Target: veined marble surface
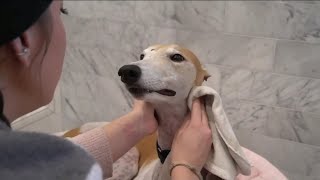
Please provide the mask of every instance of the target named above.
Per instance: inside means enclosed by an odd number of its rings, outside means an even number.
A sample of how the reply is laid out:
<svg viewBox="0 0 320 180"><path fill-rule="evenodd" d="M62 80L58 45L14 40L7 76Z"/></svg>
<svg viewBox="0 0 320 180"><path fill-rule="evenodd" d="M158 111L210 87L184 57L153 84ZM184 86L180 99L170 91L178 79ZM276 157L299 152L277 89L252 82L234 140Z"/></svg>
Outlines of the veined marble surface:
<svg viewBox="0 0 320 180"><path fill-rule="evenodd" d="M228 99L236 99L250 101L264 105L273 106L306 112L320 114L320 79L308 78L265 72L259 72L245 68L239 68L222 66L212 65L217 67L219 69L221 76L220 84L221 91L221 95Z"/></svg>
<svg viewBox="0 0 320 180"><path fill-rule="evenodd" d="M122 22L134 21L135 19L135 12L136 2L134 1L64 1L64 7L68 9L69 11L69 16L87 18L92 19L99 18L103 18L111 20L124 21Z"/></svg>
<svg viewBox="0 0 320 180"><path fill-rule="evenodd" d="M66 130L90 121L110 121L130 111L133 100L116 73L122 65L137 60L142 50L152 44L178 43L192 50L198 57L212 76L204 84L214 88L220 92L225 110L232 125L239 138L241 144L264 156L278 167L290 174L290 178L296 174L305 179L319 177L319 153L320 139L320 13L320 3L316 1L170 1L65 1L65 6L71 14L64 17L68 38L68 48L61 81L62 111L63 125Z"/></svg>
<svg viewBox="0 0 320 180"><path fill-rule="evenodd" d="M239 130L245 130L249 132L254 133L260 134L271 137L284 139L312 145L320 146L320 142L319 138L320 134L318 127L320 126L320 118L317 114L309 113L282 108L279 108L256 104L251 102L245 101L239 100L241 101L224 101L225 109L229 119L234 129Z"/></svg>
<svg viewBox="0 0 320 180"><path fill-rule="evenodd" d="M320 162L320 148L316 146L298 143L281 139L274 139L266 136L239 130L234 131L239 138L240 143L246 145L244 146L268 159L271 159L270 162L281 170L289 171L289 174L296 174L301 175L302 178L296 178L293 180L318 180L320 176L320 170L319 172Z"/></svg>
<svg viewBox="0 0 320 180"><path fill-rule="evenodd" d="M235 68L206 64L207 69L214 69L220 78L218 87L221 94L223 103L230 121L235 129L242 129L272 137L280 138L320 146L319 138L320 116L319 117L320 108L318 99L320 94L319 90L320 88L319 80L295 77L291 76L267 73L255 72L248 69ZM207 85L212 87L217 86L209 81Z"/></svg>
<svg viewBox="0 0 320 180"><path fill-rule="evenodd" d="M264 71L271 71L275 62L273 57L275 52L276 41L271 39L249 37L237 36L230 35L219 33L206 33L194 31L186 30L177 30L177 42L192 49L195 54L199 57L202 62L220 65L236 67L244 67Z"/></svg>
<svg viewBox="0 0 320 180"><path fill-rule="evenodd" d="M225 1L217 1L205 2L197 1L199 2L191 1L137 1L136 6L136 11L137 23L141 23L150 25L154 25L164 27L172 27L180 29L191 29L210 32L213 31L220 31L224 29Z"/></svg>
<svg viewBox="0 0 320 180"><path fill-rule="evenodd" d="M243 35L258 36L304 41L315 43L320 43L320 31L319 27L320 23L320 15L319 11L320 3L315 1L313 3L292 1L228 1L226 5L226 31L230 33L242 34Z"/></svg>
<svg viewBox="0 0 320 180"><path fill-rule="evenodd" d="M192 50L205 65L212 77L205 84L215 88L220 92L227 113L234 128L271 137L320 146L320 70L320 49L319 45L320 33L320 3L315 1L296 2L284 1L211 1L194 2L186 1L89 1L68 1L64 3L71 15L64 17L68 38L68 47L64 70L62 78L63 114L66 119L65 127L74 127L84 122L91 121L109 121L129 111L132 103L132 98L123 86L117 75L117 71L122 65L137 60L142 50L152 44L165 43L178 43Z"/></svg>
<svg viewBox="0 0 320 180"><path fill-rule="evenodd" d="M105 47L111 50L130 52L140 54L144 48L150 45L156 44L171 43L176 41L176 30L172 28L166 28L154 26L139 24L119 22L101 18L96 19L71 17L65 17L64 22L66 26L66 30L69 35L68 37L68 41L70 45L99 46Z"/></svg>
<svg viewBox="0 0 320 180"><path fill-rule="evenodd" d="M117 71L121 66L137 59L137 57L131 54L118 51L111 51L104 47L99 47L80 46L72 48L68 48L62 79L62 84L61 88L62 94L62 110L63 114L67 119L65 126L71 128L86 122L95 121L110 121L130 111L132 104L132 98L122 84L118 76Z"/></svg>
<svg viewBox="0 0 320 180"><path fill-rule="evenodd" d="M293 75L298 76L302 76L320 79L320 56L319 58L320 51L320 44L315 44L303 43L288 41L279 41L277 46L278 46L275 58L274 68L277 73L281 73Z"/></svg>

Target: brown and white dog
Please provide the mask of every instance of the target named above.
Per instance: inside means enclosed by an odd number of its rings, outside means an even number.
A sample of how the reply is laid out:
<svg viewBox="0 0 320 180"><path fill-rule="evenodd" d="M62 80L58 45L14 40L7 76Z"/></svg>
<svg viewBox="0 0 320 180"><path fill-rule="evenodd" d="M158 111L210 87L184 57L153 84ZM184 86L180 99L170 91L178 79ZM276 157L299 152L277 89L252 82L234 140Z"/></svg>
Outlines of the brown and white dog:
<svg viewBox="0 0 320 180"><path fill-rule="evenodd" d="M161 165L156 149L156 142L158 142L159 147L164 150L170 150L173 140L175 134L181 125L188 111L187 102L187 98L192 87L201 85L203 81L209 79L209 75L203 67L197 57L189 50L177 45L156 45L146 48L140 56L140 60L121 67L118 73L121 77L121 81L125 84L130 93L137 99L141 99L152 104L155 109L157 118L159 125L157 134L144 138L137 146L140 154L139 167L139 172L136 178L138 180L143 179L147 180L154 179L154 174Z"/></svg>

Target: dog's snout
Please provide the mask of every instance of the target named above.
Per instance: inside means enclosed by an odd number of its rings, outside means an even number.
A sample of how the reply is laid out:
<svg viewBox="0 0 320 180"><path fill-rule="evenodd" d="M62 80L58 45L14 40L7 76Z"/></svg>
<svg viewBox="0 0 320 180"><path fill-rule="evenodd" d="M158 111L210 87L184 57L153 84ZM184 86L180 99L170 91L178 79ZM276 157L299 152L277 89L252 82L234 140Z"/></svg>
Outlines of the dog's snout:
<svg viewBox="0 0 320 180"><path fill-rule="evenodd" d="M118 75L121 76L121 81L129 85L136 83L139 79L141 75L141 70L139 66L135 65L125 65L120 68L118 72Z"/></svg>

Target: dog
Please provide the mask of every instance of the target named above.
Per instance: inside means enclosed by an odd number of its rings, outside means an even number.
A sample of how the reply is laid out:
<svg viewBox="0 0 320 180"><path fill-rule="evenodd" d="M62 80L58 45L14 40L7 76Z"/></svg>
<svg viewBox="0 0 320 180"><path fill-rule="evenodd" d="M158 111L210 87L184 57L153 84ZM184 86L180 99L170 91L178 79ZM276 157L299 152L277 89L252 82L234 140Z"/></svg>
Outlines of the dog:
<svg viewBox="0 0 320 180"><path fill-rule="evenodd" d="M162 152L169 152L175 134L181 126L188 111L187 102L187 98L192 87L199 86L211 76L208 73L201 64L198 58L188 49L175 44L169 45L153 45L144 50L140 56L140 60L123 66L119 69L118 74L128 90L134 98L146 101L152 104L155 109L155 115L158 122L158 132L144 139L137 145L140 155L139 168L139 172L135 179L138 180L144 180L157 179L159 168L161 168L161 161L167 157L160 157L165 156ZM155 145L158 144L158 152Z"/></svg>
<svg viewBox="0 0 320 180"><path fill-rule="evenodd" d="M186 100L192 87L199 86L211 76L208 73L201 64L198 58L189 50L177 45L174 44L170 45L153 45L144 50L140 57L140 61L134 62L123 66L119 69L118 74L128 90L132 94L134 98L143 100L152 104L155 109L155 115L158 122L158 131L142 139L135 147L139 151L138 174L133 168L132 172L135 180L169 180L167 176L163 178L159 176L165 168L162 163L171 148L172 142L175 134L182 124L185 117L188 111ZM250 177L239 174L236 179L283 179L287 179L278 169L265 159L259 155L245 148L242 148L246 156L252 164ZM97 122L95 123L88 123L80 127L64 132L55 134L63 137L73 137L95 128L104 126L107 122ZM116 172L120 173L111 178L123 177L121 173L127 173L119 168ZM215 73L212 77L214 85L217 82L219 74ZM204 174L205 180L221 179L213 176L208 177ZM125 158L120 158L118 163L128 164ZM129 152L123 156L131 156ZM215 88L219 89L217 83Z"/></svg>

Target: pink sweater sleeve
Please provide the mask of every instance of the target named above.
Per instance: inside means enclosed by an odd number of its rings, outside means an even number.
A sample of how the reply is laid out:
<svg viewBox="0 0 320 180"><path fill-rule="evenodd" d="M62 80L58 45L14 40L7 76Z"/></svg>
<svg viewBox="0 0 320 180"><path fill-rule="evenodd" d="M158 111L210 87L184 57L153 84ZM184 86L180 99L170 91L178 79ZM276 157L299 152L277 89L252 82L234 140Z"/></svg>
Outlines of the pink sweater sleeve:
<svg viewBox="0 0 320 180"><path fill-rule="evenodd" d="M105 132L102 128L96 128L94 129L89 131L70 139L72 141L80 146L85 149L88 153L92 155L100 165L104 173L104 178L110 177L112 176L113 164L112 154L108 138Z"/></svg>

